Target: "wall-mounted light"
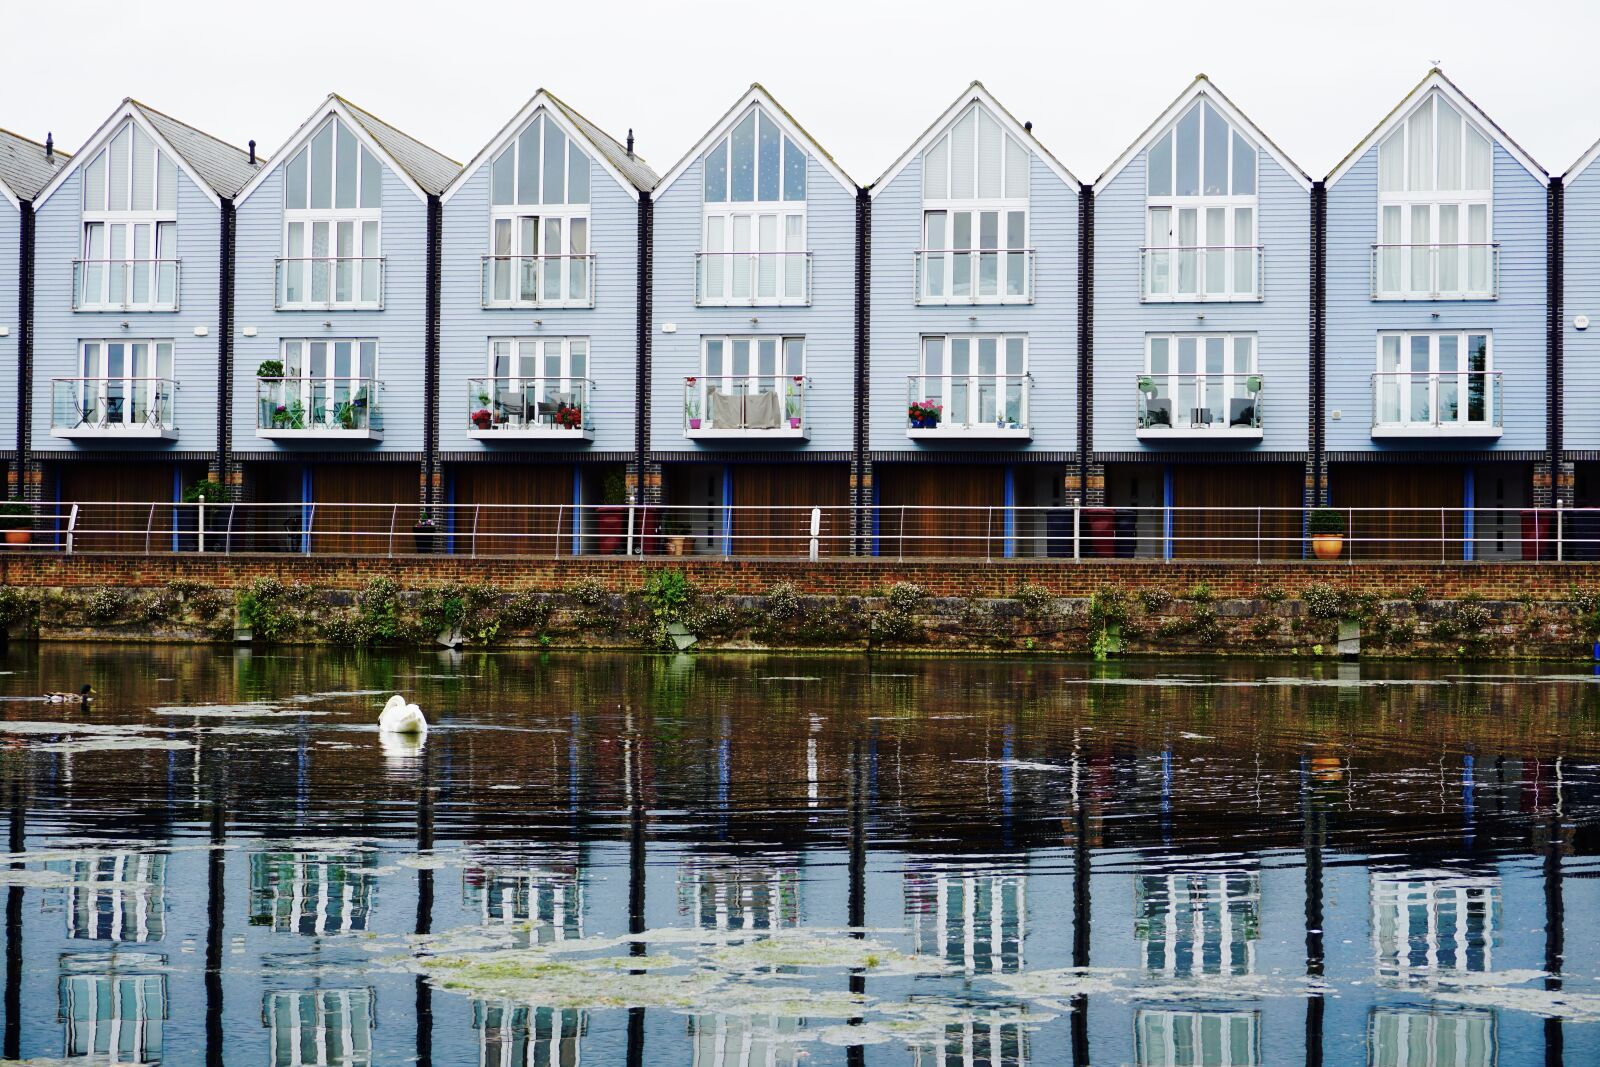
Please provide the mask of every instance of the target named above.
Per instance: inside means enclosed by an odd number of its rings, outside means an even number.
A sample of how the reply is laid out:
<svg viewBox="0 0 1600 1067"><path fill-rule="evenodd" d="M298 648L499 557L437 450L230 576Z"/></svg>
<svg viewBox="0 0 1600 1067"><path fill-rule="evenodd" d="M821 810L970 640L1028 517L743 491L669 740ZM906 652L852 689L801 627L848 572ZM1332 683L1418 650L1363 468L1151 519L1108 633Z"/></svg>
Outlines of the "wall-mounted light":
<svg viewBox="0 0 1600 1067"><path fill-rule="evenodd" d="M1585 315L1578 315L1573 319L1573 324L1576 329L1581 331L1587 329L1589 325L1589 318Z"/></svg>
<svg viewBox="0 0 1600 1067"><path fill-rule="evenodd" d="M1334 421L1338 421L1342 419L1342 410L1338 409L1334 409L1330 411L1330 419Z"/></svg>
<svg viewBox="0 0 1600 1067"><path fill-rule="evenodd" d="M257 327L253 326L246 326L241 329L244 337L253 337L257 336Z"/></svg>
<svg viewBox="0 0 1600 1067"><path fill-rule="evenodd" d="M333 324L331 320L325 320L322 325L326 329L331 329Z"/></svg>
<svg viewBox="0 0 1600 1067"><path fill-rule="evenodd" d="M124 330L129 329L129 323L126 319L120 322L120 328Z"/></svg>
<svg viewBox="0 0 1600 1067"><path fill-rule="evenodd" d="M677 332L677 324L674 322L666 322L662 324L662 332L668 334L673 334Z"/></svg>
<svg viewBox="0 0 1600 1067"><path fill-rule="evenodd" d="M8 326L0 325L0 337L9 336L10 331Z"/></svg>
<svg viewBox="0 0 1600 1067"><path fill-rule="evenodd" d="M204 337L208 335L209 331L207 326L203 325L198 325L193 328L194 335L198 337Z"/></svg>

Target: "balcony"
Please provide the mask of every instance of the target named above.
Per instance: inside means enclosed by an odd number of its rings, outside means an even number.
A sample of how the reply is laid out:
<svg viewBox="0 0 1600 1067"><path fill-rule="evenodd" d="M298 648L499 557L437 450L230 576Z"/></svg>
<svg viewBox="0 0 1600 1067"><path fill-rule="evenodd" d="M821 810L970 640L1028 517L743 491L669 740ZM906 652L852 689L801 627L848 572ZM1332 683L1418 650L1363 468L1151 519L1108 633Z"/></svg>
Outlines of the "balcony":
<svg viewBox="0 0 1600 1067"><path fill-rule="evenodd" d="M695 301L697 306L809 306L811 290L811 253L807 251L769 252L701 252L696 254L696 284Z"/></svg>
<svg viewBox="0 0 1600 1067"><path fill-rule="evenodd" d="M686 378L684 390L684 435L691 439L739 439L749 441L776 439L807 439L810 431L806 416L806 399L810 379L802 375L756 375Z"/></svg>
<svg viewBox="0 0 1600 1067"><path fill-rule="evenodd" d="M179 310L180 261L176 259L106 260L80 260L73 260L74 284L72 310L80 311L143 312L170 312Z"/></svg>
<svg viewBox="0 0 1600 1067"><path fill-rule="evenodd" d="M907 395L907 436L916 439L975 439L1026 440L1031 437L1029 414L1031 374L908 375Z"/></svg>
<svg viewBox="0 0 1600 1067"><path fill-rule="evenodd" d="M592 415L588 399L594 384L587 379L525 378L473 378L467 380L468 436L488 442L511 443L538 441L582 443L593 439Z"/></svg>
<svg viewBox="0 0 1600 1067"><path fill-rule="evenodd" d="M1410 438L1451 438L1490 439L1502 437L1502 399L1501 372L1494 371L1418 372L1383 372L1372 374L1373 421L1370 435L1375 439Z"/></svg>
<svg viewBox="0 0 1600 1067"><path fill-rule="evenodd" d="M1370 294L1372 300L1397 301L1494 300L1498 298L1499 243L1471 244L1376 244L1372 246L1370 266Z"/></svg>
<svg viewBox="0 0 1600 1067"><path fill-rule="evenodd" d="M1263 299L1262 272L1265 248L1258 245L1209 245L1201 246L1141 247L1141 303L1165 303L1258 302Z"/></svg>
<svg viewBox="0 0 1600 1067"><path fill-rule="evenodd" d="M538 256L484 255L481 264L482 308L552 308L565 307L588 308L594 306L595 257L591 255L550 255Z"/></svg>
<svg viewBox="0 0 1600 1067"><path fill-rule="evenodd" d="M1259 440L1263 437L1262 417L1264 378L1259 374L1145 374L1137 378L1137 437L1141 440Z"/></svg>
<svg viewBox="0 0 1600 1067"><path fill-rule="evenodd" d="M915 283L916 303L920 305L1029 304L1034 302L1035 251L1031 249L984 249L968 250L920 249L915 252Z"/></svg>
<svg viewBox="0 0 1600 1067"><path fill-rule="evenodd" d="M379 441L383 435L381 410L376 398L383 388L383 382L371 378L320 377L316 378L257 378L257 437L274 440Z"/></svg>
<svg viewBox="0 0 1600 1067"><path fill-rule="evenodd" d="M319 257L315 258L279 258L275 260L275 306L277 310L380 310L384 307L385 257Z"/></svg>
<svg viewBox="0 0 1600 1067"><path fill-rule="evenodd" d="M53 437L81 440L175 440L178 432L174 422L173 401L178 384L171 378L58 378L52 380L52 414L51 433Z"/></svg>

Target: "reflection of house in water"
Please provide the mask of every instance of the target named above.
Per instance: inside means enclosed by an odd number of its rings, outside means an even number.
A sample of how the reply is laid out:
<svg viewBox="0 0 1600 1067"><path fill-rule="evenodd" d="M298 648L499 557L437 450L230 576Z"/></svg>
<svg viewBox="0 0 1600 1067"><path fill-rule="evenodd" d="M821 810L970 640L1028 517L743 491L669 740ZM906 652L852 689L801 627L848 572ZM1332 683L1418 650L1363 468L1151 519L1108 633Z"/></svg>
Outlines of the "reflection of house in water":
<svg viewBox="0 0 1600 1067"><path fill-rule="evenodd" d="M366 1067L372 1063L372 1031L375 1025L375 991L369 988L350 989L279 990L266 992L263 1001L263 1023L269 1030L270 1066L275 1067Z"/></svg>
<svg viewBox="0 0 1600 1067"><path fill-rule="evenodd" d="M1492 969L1492 951L1498 928L1501 890L1498 877L1443 871L1407 870L1371 872L1372 933L1379 978L1399 984L1426 979L1441 972L1484 972Z"/></svg>
<svg viewBox="0 0 1600 1067"><path fill-rule="evenodd" d="M64 1058L70 1060L86 1059L99 1063L160 1063L163 1052L163 1022L167 1015L166 977L159 973L138 973L165 970L166 956L143 954L81 953L63 955L60 960L61 974L58 987L58 1014L64 1029Z"/></svg>
<svg viewBox="0 0 1600 1067"><path fill-rule="evenodd" d="M537 922L530 935L536 944L582 937L583 931L583 902L576 858L552 857L530 862L496 858L464 867L462 886L464 904L478 911L484 924Z"/></svg>
<svg viewBox="0 0 1600 1067"><path fill-rule="evenodd" d="M371 874L372 854L367 852L264 851L250 854L250 920L253 925L269 926L275 931L290 931L317 935L365 931L367 925L374 889Z"/></svg>
<svg viewBox="0 0 1600 1067"><path fill-rule="evenodd" d="M1028 1036L1021 1021L1013 1018L984 1019L980 1018L945 1025L937 1043L914 1043L911 1047L913 1067L1025 1067L1030 1061Z"/></svg>
<svg viewBox="0 0 1600 1067"><path fill-rule="evenodd" d="M167 855L139 852L114 852L86 858L46 862L46 869L65 875L73 881L62 889L68 938L145 943L162 939L164 932L164 897Z"/></svg>
<svg viewBox="0 0 1600 1067"><path fill-rule="evenodd" d="M503 1000L493 1001L473 1000L473 1025L479 1033L479 1067L575 1067L580 1061L582 1040L588 1029L588 1013L580 1009L563 1009L530 1006Z"/></svg>
<svg viewBox="0 0 1600 1067"><path fill-rule="evenodd" d="M795 1017L706 1014L690 1016L688 1030L692 1045L692 1067L793 1067L800 1062L798 1039L804 1023Z"/></svg>
<svg viewBox="0 0 1600 1067"><path fill-rule="evenodd" d="M702 930L780 929L799 925L799 868L793 857L778 854L759 861L724 855L690 856L680 863L677 880L678 914L687 916Z"/></svg>
<svg viewBox="0 0 1600 1067"><path fill-rule="evenodd" d="M1488 1011L1406 1009L1402 1008L1374 1008L1368 1016L1368 1067L1494 1067L1498 1059L1496 1015Z"/></svg>
<svg viewBox="0 0 1600 1067"><path fill-rule="evenodd" d="M1188 870L1140 874L1135 881L1135 937L1141 942L1144 968L1174 976L1211 975L1241 976L1254 973L1256 948L1260 935L1261 897L1260 875L1256 870L1227 869Z"/></svg>
<svg viewBox="0 0 1600 1067"><path fill-rule="evenodd" d="M916 863L905 874L905 906L918 954L935 956L972 973L1013 972L1022 969L1026 919L1026 876L1020 869L984 863L950 862Z"/></svg>
<svg viewBox="0 0 1600 1067"><path fill-rule="evenodd" d="M1135 1047L1137 1067L1258 1067L1261 1062L1261 1017L1258 1011L1211 1011L1139 1009L1135 1017Z"/></svg>

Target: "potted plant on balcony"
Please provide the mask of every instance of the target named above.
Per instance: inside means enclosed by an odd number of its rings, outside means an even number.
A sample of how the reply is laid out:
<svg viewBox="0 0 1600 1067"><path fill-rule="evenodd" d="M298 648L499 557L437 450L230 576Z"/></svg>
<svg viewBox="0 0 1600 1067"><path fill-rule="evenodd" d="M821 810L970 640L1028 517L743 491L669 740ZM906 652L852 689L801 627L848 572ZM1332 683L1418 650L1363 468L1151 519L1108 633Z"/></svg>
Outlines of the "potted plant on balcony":
<svg viewBox="0 0 1600 1067"><path fill-rule="evenodd" d="M261 362L257 370L258 380L262 382L273 381L281 384L284 371L282 360L269 359ZM258 387L261 425L277 425L273 421L274 408L278 406L270 388L265 390Z"/></svg>
<svg viewBox="0 0 1600 1067"><path fill-rule="evenodd" d="M493 425L493 415L487 407L481 407L471 413L470 420L476 429L485 431L491 429Z"/></svg>
<svg viewBox="0 0 1600 1067"><path fill-rule="evenodd" d="M417 554L430 554L434 552L439 529L437 521L427 510L422 510L413 528L415 550Z"/></svg>
<svg viewBox="0 0 1600 1067"><path fill-rule="evenodd" d="M602 554L616 554L621 550L626 522L627 487L625 474L619 467L607 474L602 484L602 504L598 509L597 522L600 539L599 547Z"/></svg>
<svg viewBox="0 0 1600 1067"><path fill-rule="evenodd" d="M18 499L12 499L0 504L0 530L4 530L4 542L9 545L28 545L31 541L31 530L33 522L33 512L29 505Z"/></svg>
<svg viewBox="0 0 1600 1067"><path fill-rule="evenodd" d="M1313 551L1317 558L1327 561L1336 560L1341 556L1346 530L1346 520L1344 512L1333 509L1323 508L1312 511L1308 517L1307 526L1312 542Z"/></svg>
<svg viewBox="0 0 1600 1067"><path fill-rule="evenodd" d="M552 418L557 427L567 430L578 430L582 428L582 411L579 406L564 404L559 404Z"/></svg>
<svg viewBox="0 0 1600 1067"><path fill-rule="evenodd" d="M909 406L908 414L912 428L917 429L932 429L938 427L942 413L942 405L932 400L913 401Z"/></svg>
<svg viewBox="0 0 1600 1067"><path fill-rule="evenodd" d="M691 377L686 380L688 388L685 400L685 415L690 430L697 430L701 428L701 421L698 392L695 387L697 382L696 378Z"/></svg>
<svg viewBox="0 0 1600 1067"><path fill-rule="evenodd" d="M802 417L802 404L801 399L804 380L803 376L795 375L786 396L786 413L790 428L796 430L801 429Z"/></svg>

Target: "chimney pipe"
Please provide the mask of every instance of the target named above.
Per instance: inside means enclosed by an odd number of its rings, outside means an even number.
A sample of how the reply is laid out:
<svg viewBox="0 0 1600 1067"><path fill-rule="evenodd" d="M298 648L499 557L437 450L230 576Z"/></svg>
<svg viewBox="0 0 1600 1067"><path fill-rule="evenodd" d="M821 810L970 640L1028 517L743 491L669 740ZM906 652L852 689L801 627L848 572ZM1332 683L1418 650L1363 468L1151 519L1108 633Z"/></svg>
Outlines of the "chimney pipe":
<svg viewBox="0 0 1600 1067"><path fill-rule="evenodd" d="M47 136L45 144L45 154L47 159L53 159L54 152L53 141L53 133L47 132Z"/></svg>
<svg viewBox="0 0 1600 1067"><path fill-rule="evenodd" d="M248 141L249 159L249 163L253 165L257 163L256 148L256 141L252 139Z"/></svg>
<svg viewBox="0 0 1600 1067"><path fill-rule="evenodd" d="M1025 131L1031 134L1033 125L1030 119L1029 121L1025 121L1024 126Z"/></svg>
<svg viewBox="0 0 1600 1067"><path fill-rule="evenodd" d="M634 154L634 134L631 127L627 132L626 149L627 154L631 159Z"/></svg>

